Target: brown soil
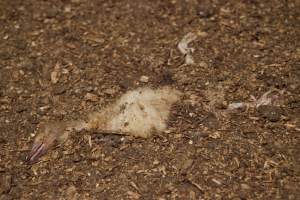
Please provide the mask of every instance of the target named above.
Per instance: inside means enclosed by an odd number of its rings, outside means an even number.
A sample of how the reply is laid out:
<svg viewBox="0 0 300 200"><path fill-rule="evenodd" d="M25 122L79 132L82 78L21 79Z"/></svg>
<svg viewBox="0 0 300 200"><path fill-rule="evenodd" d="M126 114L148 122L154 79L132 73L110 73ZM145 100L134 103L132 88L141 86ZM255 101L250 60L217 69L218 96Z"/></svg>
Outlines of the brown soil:
<svg viewBox="0 0 300 200"><path fill-rule="evenodd" d="M241 0L223 1L201 0L138 1L128 0L60 0L46 1L0 0L0 195L0 199L191 199L300 199L300 46L300 5L298 0ZM31 166L24 164L24 160L31 147L34 133L41 121L78 119L114 100L126 91L144 85L154 87L169 84L185 93L183 99L173 107L168 130L163 136L157 134L149 139L96 134L85 132L74 134L70 141L48 153L41 162ZM239 101L250 102L250 95L258 97L273 87L284 91L280 106L265 106L260 109L252 108L223 115L219 114L231 103ZM178 42L189 32L197 34L197 39L191 43L195 65L185 65L183 57L177 49Z"/></svg>

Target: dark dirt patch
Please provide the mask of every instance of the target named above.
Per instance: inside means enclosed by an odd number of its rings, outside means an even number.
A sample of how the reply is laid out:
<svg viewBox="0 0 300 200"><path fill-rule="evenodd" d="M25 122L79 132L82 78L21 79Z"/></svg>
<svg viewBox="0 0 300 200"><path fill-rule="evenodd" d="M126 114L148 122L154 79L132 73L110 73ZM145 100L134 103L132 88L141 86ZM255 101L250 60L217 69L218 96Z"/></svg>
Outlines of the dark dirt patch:
<svg viewBox="0 0 300 200"><path fill-rule="evenodd" d="M256 0L232 1L175 1L130 1L101 1L93 0L41 1L1 0L0 5L0 193L0 199L162 199L300 199L300 152L299 148L300 116L300 47L300 6L298 1L260 1ZM168 133L146 140L128 137L92 135L92 146L87 142L91 133L83 132L74 135L67 144L48 153L43 162L30 166L24 165L24 159L31 145L32 138L38 124L42 121L53 119L58 120L77 119L115 99L126 91L144 85L155 87L169 83L184 92L184 99L173 108ZM217 114L231 102L251 100L249 95L260 96L273 87L285 91L280 108L267 107L259 111L252 109L241 111L224 116ZM184 58L177 49L178 43L187 32L196 33L199 37L190 45L195 48L193 55L196 65L183 65ZM141 76L147 76L149 80L141 82Z"/></svg>

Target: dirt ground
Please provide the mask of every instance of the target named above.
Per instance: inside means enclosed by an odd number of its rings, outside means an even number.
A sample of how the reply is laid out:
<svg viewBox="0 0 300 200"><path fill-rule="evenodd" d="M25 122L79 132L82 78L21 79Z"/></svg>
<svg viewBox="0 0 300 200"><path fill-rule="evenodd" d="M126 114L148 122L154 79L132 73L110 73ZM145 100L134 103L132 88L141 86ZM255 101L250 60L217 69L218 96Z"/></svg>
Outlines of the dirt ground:
<svg viewBox="0 0 300 200"><path fill-rule="evenodd" d="M139 0L60 0L46 1L0 0L0 199L167 199L300 199L300 3L296 0L237 0L227 1L205 0ZM126 91L145 85L152 87L171 85L184 93L182 100L173 106L168 129L164 134L156 134L149 139L96 134L85 131L74 134L66 144L51 151L40 162L30 166L24 163L39 123L50 119L59 120L79 119L113 101ZM272 88L282 91L279 104L226 112L228 105L234 102L251 102L251 96L259 97ZM196 34L198 38L189 45L195 49L192 55L196 64L186 65L182 54L178 51L177 44L189 32Z"/></svg>

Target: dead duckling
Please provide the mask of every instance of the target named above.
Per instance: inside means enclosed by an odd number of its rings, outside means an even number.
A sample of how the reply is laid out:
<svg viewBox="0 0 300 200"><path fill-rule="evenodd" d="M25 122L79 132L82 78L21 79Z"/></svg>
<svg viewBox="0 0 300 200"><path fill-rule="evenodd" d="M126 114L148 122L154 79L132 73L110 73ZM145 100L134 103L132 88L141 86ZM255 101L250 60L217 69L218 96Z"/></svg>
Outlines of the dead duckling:
<svg viewBox="0 0 300 200"><path fill-rule="evenodd" d="M41 156L45 154L50 148L56 144L61 144L65 142L72 131L79 131L84 130L101 133L108 133L130 135L137 137L147 138L151 136L154 131L157 133L163 132L167 127L166 123L168 119L172 105L180 99L181 93L177 90L167 86L158 89L144 88L139 88L135 90L129 91L121 96L116 102L107 106L98 112L91 113L86 121L81 120L64 122L50 122L42 124L34 141L32 149L26 160L30 164L37 162Z"/></svg>

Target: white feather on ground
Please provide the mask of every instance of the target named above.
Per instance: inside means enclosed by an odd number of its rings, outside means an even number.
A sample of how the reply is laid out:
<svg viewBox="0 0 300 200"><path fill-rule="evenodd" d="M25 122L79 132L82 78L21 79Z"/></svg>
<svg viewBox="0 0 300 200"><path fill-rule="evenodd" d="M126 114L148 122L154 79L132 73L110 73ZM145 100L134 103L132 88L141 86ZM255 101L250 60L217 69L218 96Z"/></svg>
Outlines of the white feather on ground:
<svg viewBox="0 0 300 200"><path fill-rule="evenodd" d="M194 52L194 48L188 47L189 43L190 43L196 39L197 37L197 35L193 33L189 32L191 33L186 34L178 44L177 46L179 50L185 57L185 64L190 65L194 64L194 60L192 55L190 55Z"/></svg>

